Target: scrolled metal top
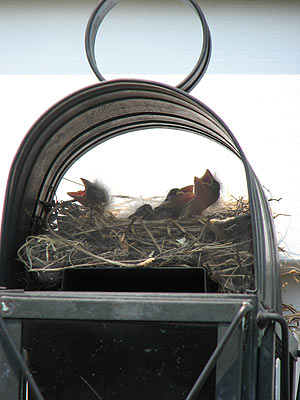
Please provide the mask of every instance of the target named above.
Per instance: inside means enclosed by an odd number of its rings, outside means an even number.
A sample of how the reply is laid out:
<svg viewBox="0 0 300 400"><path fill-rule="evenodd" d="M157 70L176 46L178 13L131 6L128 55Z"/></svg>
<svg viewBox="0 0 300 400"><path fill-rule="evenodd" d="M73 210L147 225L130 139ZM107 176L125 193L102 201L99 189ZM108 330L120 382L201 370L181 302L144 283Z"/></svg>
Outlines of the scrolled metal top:
<svg viewBox="0 0 300 400"><path fill-rule="evenodd" d="M211 54L211 37L208 25L204 15L198 3L194 0L184 0L196 13L201 22L203 35L202 40L202 47L200 55L195 65L192 70L183 81L179 83L176 87L189 93L199 82L205 73L209 63ZM101 0L92 13L87 24L85 36L85 44L86 54L90 65L97 78L101 81L105 81L105 79L98 69L95 53L95 43L98 30L103 20L112 8L122 0Z"/></svg>

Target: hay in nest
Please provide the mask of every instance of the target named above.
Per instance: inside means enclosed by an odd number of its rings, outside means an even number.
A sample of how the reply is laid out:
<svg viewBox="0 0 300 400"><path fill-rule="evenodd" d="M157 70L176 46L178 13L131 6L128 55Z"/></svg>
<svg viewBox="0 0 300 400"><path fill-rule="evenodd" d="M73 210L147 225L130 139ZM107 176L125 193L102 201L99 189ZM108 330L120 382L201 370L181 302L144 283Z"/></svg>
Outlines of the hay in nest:
<svg viewBox="0 0 300 400"><path fill-rule="evenodd" d="M170 219L150 221L138 218L134 220L117 216L107 212L100 212L96 209L88 209L72 201L60 202L53 205L46 218L39 222L39 230L37 234L28 238L18 252L18 257L25 265L27 271L44 277L45 288L51 287L51 281L56 282L61 276L62 270L74 268L104 268L108 267L125 268L168 267L205 268L210 278L217 283L220 292L241 293L253 288L254 283L253 272L253 256L248 203L241 198L225 206L221 211L204 216L176 220Z"/></svg>

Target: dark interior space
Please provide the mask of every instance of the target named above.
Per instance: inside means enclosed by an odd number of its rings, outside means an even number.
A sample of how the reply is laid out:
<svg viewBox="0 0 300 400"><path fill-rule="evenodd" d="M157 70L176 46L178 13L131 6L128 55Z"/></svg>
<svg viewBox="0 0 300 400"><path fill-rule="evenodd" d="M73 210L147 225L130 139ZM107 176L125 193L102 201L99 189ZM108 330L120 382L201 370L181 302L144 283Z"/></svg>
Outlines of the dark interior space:
<svg viewBox="0 0 300 400"><path fill-rule="evenodd" d="M99 399L108 400L129 398L133 400L147 399L168 400L185 399L216 346L217 340L217 326L210 324L129 322L104 322L42 321L25 321L23 332L23 346L28 354L29 366L43 394L47 400ZM198 399L215 399L215 369L210 375ZM29 400L34 400L33 394L29 394Z"/></svg>

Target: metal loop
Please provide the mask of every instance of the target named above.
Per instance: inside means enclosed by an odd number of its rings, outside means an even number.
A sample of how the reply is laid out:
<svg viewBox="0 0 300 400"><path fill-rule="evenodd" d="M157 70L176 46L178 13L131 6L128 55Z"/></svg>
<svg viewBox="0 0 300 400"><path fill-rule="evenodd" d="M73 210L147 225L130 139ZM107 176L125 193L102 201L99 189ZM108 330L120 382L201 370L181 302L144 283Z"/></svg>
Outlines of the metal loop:
<svg viewBox="0 0 300 400"><path fill-rule="evenodd" d="M198 83L204 75L210 61L211 49L211 37L208 25L201 9L197 2L194 0L184 0L197 14L201 22L203 34L203 40L201 53L195 66L186 78L176 86L176 87L189 93ZM120 0L101 0L92 13L87 24L85 36L85 44L86 54L90 65L97 78L101 81L105 81L105 79L100 72L97 65L95 54L95 42L98 30L104 18L114 6L120 2Z"/></svg>

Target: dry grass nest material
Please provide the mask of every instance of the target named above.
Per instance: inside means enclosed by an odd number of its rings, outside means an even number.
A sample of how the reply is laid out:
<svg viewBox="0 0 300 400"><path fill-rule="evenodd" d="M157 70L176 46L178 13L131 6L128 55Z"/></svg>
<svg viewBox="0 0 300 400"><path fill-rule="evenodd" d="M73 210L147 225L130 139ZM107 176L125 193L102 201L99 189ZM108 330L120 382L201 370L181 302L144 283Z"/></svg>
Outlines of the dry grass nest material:
<svg viewBox="0 0 300 400"><path fill-rule="evenodd" d="M103 267L129 268L134 267L185 267L190 268L205 267L210 278L217 283L220 292L240 293L252 288L254 283L253 272L253 256L248 203L241 198L226 204L220 211L189 219L145 221L140 218L133 220L109 213L83 207L72 201L55 203L43 222L37 235L29 236L18 252L18 257L25 265L28 272L40 274L61 271L68 268Z"/></svg>

